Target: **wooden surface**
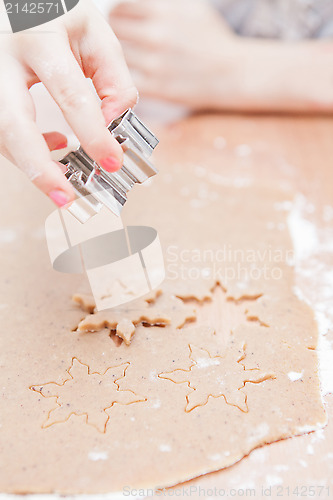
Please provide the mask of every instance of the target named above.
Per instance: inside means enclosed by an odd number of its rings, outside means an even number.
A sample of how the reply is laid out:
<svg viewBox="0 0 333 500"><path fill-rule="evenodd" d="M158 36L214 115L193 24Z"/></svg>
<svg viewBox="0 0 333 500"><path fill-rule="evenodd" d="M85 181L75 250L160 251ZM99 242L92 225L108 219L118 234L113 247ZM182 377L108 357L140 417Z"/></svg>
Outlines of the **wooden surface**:
<svg viewBox="0 0 333 500"><path fill-rule="evenodd" d="M330 214L333 203L333 119L304 117L197 115L158 131L164 145L155 157L158 164L160 154L165 162L165 155L179 155L180 168L190 162L207 169L213 164L228 165L230 179L247 179L252 182L275 183L305 195L306 209L303 218L316 227L318 238L318 247L309 249L309 257L299 263L295 281L298 288L312 305L321 307L327 319L331 320L329 332L324 336L328 341L333 341L333 313L332 309L333 287L329 288L325 279L333 265L333 218ZM242 498L333 498L333 423L330 418L327 427L323 430L269 445L255 451L233 467L198 478L176 488L173 494L185 496L190 493L192 498L221 498L225 497ZM333 394L324 396L324 404L329 416L333 417Z"/></svg>

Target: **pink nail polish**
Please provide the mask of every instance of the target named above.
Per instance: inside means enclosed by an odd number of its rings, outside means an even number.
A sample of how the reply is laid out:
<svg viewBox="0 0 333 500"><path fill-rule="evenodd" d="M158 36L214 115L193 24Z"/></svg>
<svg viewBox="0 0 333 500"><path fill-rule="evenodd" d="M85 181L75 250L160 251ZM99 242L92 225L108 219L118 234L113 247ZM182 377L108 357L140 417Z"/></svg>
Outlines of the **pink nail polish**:
<svg viewBox="0 0 333 500"><path fill-rule="evenodd" d="M111 172L117 171L121 166L119 160L113 157L109 157L99 161L100 164L106 171Z"/></svg>
<svg viewBox="0 0 333 500"><path fill-rule="evenodd" d="M49 194L49 196L52 200L57 206L62 207L68 203L69 202L69 198L68 197L63 191L59 190L52 190Z"/></svg>
<svg viewBox="0 0 333 500"><path fill-rule="evenodd" d="M67 147L67 142L62 142L64 143L61 143L55 147L55 150L58 150L63 149Z"/></svg>

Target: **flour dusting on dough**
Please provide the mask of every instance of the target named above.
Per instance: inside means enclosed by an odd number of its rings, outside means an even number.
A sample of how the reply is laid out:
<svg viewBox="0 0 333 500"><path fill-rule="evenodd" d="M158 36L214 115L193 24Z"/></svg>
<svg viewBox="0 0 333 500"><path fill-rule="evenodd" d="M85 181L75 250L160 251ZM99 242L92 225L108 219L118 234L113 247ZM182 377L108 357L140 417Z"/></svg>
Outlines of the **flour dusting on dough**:
<svg viewBox="0 0 333 500"><path fill-rule="evenodd" d="M268 487L281 485L283 482L283 481L281 477L276 475L268 474L265 479L265 486Z"/></svg>
<svg viewBox="0 0 333 500"><path fill-rule="evenodd" d="M249 440L250 442L254 442L257 441L258 437L260 439L262 439L269 434L270 428L269 426L265 421L257 426L251 431L251 435L249 436Z"/></svg>
<svg viewBox="0 0 333 500"><path fill-rule="evenodd" d="M160 451L163 452L171 452L172 450L171 446L167 444L161 444L159 448Z"/></svg>
<svg viewBox="0 0 333 500"><path fill-rule="evenodd" d="M307 447L307 454L312 455L314 454L314 449L312 445L310 443Z"/></svg>
<svg viewBox="0 0 333 500"><path fill-rule="evenodd" d="M319 252L333 252L333 234L332 230L319 233L315 224L310 221L307 214L313 213L313 205L308 202L304 195L298 194L295 198L288 219L288 225L293 241L295 252L295 263L296 273L308 280L315 282L317 286L302 290L296 285L293 292L302 300L314 308L320 336L317 349L319 361L322 397L333 392L333 344L325 337L329 331L333 329L333 307L329 305L332 304L333 272L328 272L318 259ZM315 294L311 294L311 290L315 290Z"/></svg>
<svg viewBox="0 0 333 500"><path fill-rule="evenodd" d="M304 372L303 371L301 372L296 372L292 371L288 373L288 378L292 381L296 381L300 379L301 379L301 376L302 378Z"/></svg>
<svg viewBox="0 0 333 500"><path fill-rule="evenodd" d="M106 460L108 459L108 454L107 452L99 451L91 451L88 456L89 460L95 461Z"/></svg>
<svg viewBox="0 0 333 500"><path fill-rule="evenodd" d="M0 244L9 244L14 242L17 238L17 233L15 230L11 229L0 229Z"/></svg>

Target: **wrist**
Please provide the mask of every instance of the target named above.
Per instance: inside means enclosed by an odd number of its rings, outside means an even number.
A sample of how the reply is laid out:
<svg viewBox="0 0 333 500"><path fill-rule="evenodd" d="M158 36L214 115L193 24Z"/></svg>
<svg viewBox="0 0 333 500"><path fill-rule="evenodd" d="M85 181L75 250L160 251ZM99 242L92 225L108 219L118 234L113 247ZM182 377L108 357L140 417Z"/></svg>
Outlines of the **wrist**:
<svg viewBox="0 0 333 500"><path fill-rule="evenodd" d="M228 64L224 60L225 72L220 67L218 81L216 88L220 90L215 95L215 107L231 110L254 111L277 111L316 112L329 111L333 109L333 93L331 84L333 77L333 71L330 63L333 49L331 42L316 41L288 42L269 40L248 39L235 36L229 49L230 57L225 58Z"/></svg>
<svg viewBox="0 0 333 500"><path fill-rule="evenodd" d="M261 71L260 66L265 66L255 42L250 39L246 39L236 36L231 36L228 39L224 38L214 52L210 54L209 62L210 66L209 77L209 82L206 83L206 92L203 100L206 107L211 109L236 110L249 110L256 107L259 99L265 86L266 77L258 78Z"/></svg>

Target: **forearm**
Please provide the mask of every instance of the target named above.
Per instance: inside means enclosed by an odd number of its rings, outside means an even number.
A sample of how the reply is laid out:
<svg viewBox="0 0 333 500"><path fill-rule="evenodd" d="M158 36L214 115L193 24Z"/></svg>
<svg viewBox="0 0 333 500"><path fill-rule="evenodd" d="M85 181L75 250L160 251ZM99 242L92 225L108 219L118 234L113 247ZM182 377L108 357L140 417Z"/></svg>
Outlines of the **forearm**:
<svg viewBox="0 0 333 500"><path fill-rule="evenodd" d="M267 111L288 112L325 112L329 113L333 111L333 41L317 41L287 42L236 38L232 44L232 63L228 55L228 65L223 64L214 83L214 91L212 95L215 103L211 102L212 107L225 109L263 112Z"/></svg>

